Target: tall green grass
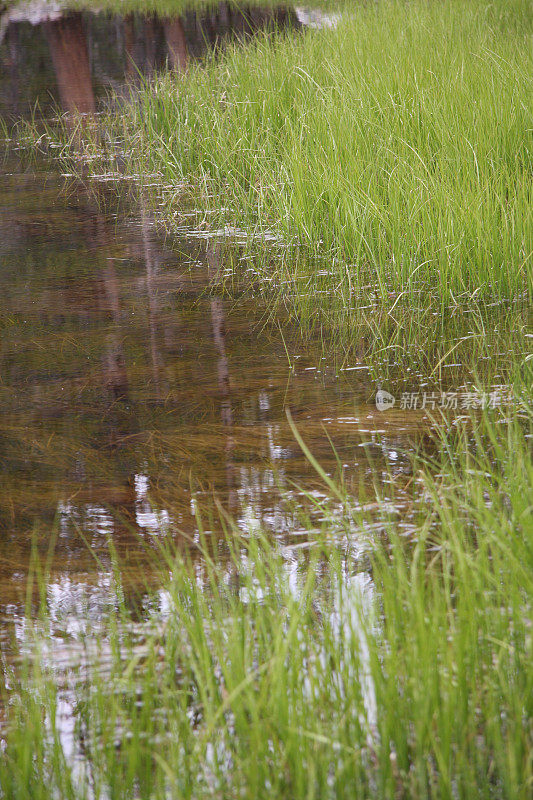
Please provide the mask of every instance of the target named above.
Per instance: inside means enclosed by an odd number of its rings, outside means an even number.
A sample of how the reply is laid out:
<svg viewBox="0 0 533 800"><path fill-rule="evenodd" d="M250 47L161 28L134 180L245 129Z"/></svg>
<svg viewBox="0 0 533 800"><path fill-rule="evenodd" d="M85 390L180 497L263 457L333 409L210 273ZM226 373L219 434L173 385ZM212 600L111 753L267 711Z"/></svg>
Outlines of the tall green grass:
<svg viewBox="0 0 533 800"><path fill-rule="evenodd" d="M533 587L533 477L530 423L518 416L510 423L487 414L473 434L466 428L442 437L435 463L415 465L409 530L389 502L377 513L353 508L349 499L324 476L333 495L345 502L345 535L315 532L309 550L280 548L257 534L243 538L227 522L226 562L215 564L206 540L201 566L163 546L159 556L164 588L143 606L148 622L141 628L122 600L117 582L117 611L108 618L96 655L87 647L88 667L60 668L46 649L25 668L7 670L10 691L0 770L0 795L17 800L47 798L301 798L487 798L516 800L531 797L533 693L531 602Z"/></svg>
<svg viewBox="0 0 533 800"><path fill-rule="evenodd" d="M186 196L202 208L227 209L220 215L228 222L260 231L272 230L288 241L337 259L329 285L330 292L373 283L382 294L423 287L448 299L461 292L503 296L531 293L532 214L531 210L532 48L533 17L529 0L413 0L384 0L378 3L354 3L336 30L309 30L297 36L260 38L180 77L170 73L146 88L121 118L126 149L139 172L160 172L164 183L176 189L167 198L167 216L171 220Z"/></svg>

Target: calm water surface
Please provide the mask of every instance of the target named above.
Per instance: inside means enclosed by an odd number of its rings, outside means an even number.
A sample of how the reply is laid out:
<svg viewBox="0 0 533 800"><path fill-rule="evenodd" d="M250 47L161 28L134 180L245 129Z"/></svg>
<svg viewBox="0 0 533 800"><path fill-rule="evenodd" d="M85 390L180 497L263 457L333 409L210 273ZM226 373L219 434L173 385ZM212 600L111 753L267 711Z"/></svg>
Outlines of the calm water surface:
<svg viewBox="0 0 533 800"><path fill-rule="evenodd" d="M261 302L233 285L230 293L221 289L229 245L216 238L164 239L146 203L138 200L119 203L113 189L68 181L53 161L29 159L11 148L1 165L0 186L0 548L0 635L5 640L13 628L22 636L27 609L26 596L32 541L42 562L56 533L47 600L53 619L69 633L95 623L113 601L109 540L118 552L126 584L135 599L147 580L146 553L164 535L186 546L198 536L198 512L220 558L225 554L216 514L210 514L218 500L244 532L263 527L290 548L305 542L304 510L319 527L323 515L305 495L324 499L324 487L295 441L287 421L287 408L315 456L330 474L342 471L348 488L358 497L363 486L371 498L374 478L369 461L377 465L385 496L393 477L400 488L410 480L409 453L426 442L430 424L426 412L396 408L380 413L374 404L378 385L363 357L339 373L326 359L320 338L303 343L297 327L284 317L270 318ZM76 14L4 18L0 56L0 109L9 121L26 115L37 99L43 108L57 101L66 110L94 111L108 87L121 91L141 72L149 75L166 64L179 70L209 47L272 23L272 12L231 13L223 2L213 14L169 19ZM278 22L296 27L300 24L295 12L276 11Z"/></svg>
<svg viewBox="0 0 533 800"><path fill-rule="evenodd" d="M221 241L194 239L164 242L146 208L130 209L127 214L102 213L95 197L78 185L69 185L45 163L27 168L12 158L1 178L2 335L0 401L2 570L0 576L0 599L5 615L15 613L24 591L31 538L35 537L44 553L52 528L57 527L56 563L58 584L93 580L95 563L78 531L82 531L93 549L105 552L110 534L122 557L135 560L141 548L139 537L149 539L171 531L195 536L197 510L212 506L215 495L244 531L262 524L275 535L294 540L302 526L291 501L300 506L301 484L321 497L325 489L296 444L285 415L288 407L305 439L330 473L338 471L332 444L354 489L363 480L371 487L369 454L396 473L409 472L407 452L420 437L422 413L377 412L374 400L376 387L364 367L337 375L326 365L319 342L304 346L288 322L281 319L283 336L259 301L210 289L216 275L225 269Z"/></svg>

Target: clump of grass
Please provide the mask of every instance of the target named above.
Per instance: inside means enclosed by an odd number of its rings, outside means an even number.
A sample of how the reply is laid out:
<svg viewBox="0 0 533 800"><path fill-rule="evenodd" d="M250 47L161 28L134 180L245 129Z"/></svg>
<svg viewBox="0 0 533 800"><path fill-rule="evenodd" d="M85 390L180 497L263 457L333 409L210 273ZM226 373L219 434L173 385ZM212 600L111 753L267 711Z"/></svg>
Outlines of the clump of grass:
<svg viewBox="0 0 533 800"><path fill-rule="evenodd" d="M184 184L201 207L225 208L225 220L261 230L273 229L287 240L339 259L328 289L338 292L339 282L352 285L377 284L382 295L424 287L448 299L460 292L505 296L531 292L532 217L531 213L532 21L528 0L448 0L433 2L384 0L378 3L356 4L335 30L312 30L297 36L258 39L180 77L170 73L145 89L123 117L124 138L137 172L159 172L165 185L178 187L168 197L168 218L177 212Z"/></svg>
<svg viewBox="0 0 533 800"><path fill-rule="evenodd" d="M349 499L324 476L333 494L346 502L346 540L317 536L308 551L280 549L259 535L241 537L228 521L226 566L214 564L207 547L200 567L162 547L163 588L144 604L146 623L140 633L117 588L117 611L109 616L97 655L83 671L55 669L45 651L21 677L10 673L9 721L0 762L0 790L5 797L30 798L68 797L159 798L167 797L378 798L528 798L532 779L532 643L530 626L533 564L531 430L518 416L510 425L486 416L477 433L443 437L435 465L414 472L412 521L416 526L416 538L405 537L402 521L383 504L378 523L363 510L351 512Z"/></svg>

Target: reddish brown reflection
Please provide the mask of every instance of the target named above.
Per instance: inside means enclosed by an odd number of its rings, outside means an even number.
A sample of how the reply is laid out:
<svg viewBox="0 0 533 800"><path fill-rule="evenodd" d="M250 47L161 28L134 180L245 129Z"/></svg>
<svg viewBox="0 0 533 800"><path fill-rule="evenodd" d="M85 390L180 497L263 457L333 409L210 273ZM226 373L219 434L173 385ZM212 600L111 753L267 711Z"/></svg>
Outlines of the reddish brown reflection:
<svg viewBox="0 0 533 800"><path fill-rule="evenodd" d="M134 19L133 14L129 14L124 17L123 27L124 33L125 68L125 77L128 79L132 79L136 73L135 59L134 52L135 40Z"/></svg>
<svg viewBox="0 0 533 800"><path fill-rule="evenodd" d="M62 107L68 112L95 113L95 100L91 77L87 44L81 13L72 13L56 21L46 21L43 26L48 43L56 76Z"/></svg>
<svg viewBox="0 0 533 800"><path fill-rule="evenodd" d="M187 70L189 58L188 46L182 20L179 16L172 19L167 19L164 24L164 30L168 51L169 64L174 69L179 72Z"/></svg>
<svg viewBox="0 0 533 800"><path fill-rule="evenodd" d="M69 12L44 4L37 11L22 4L16 5L9 11L3 10L0 1L0 114L24 115L38 105L44 110L56 94L64 111L90 114L95 111L98 97L111 89L120 92L131 87L140 76L152 76L167 66L179 73L185 71L193 61L203 58L209 49L221 50L232 40L245 38L260 30L299 27L296 13L280 7L263 9L234 3L222 2L174 16L159 17L154 13L131 13L116 17L93 14L88 10ZM8 80L2 80L2 71Z"/></svg>

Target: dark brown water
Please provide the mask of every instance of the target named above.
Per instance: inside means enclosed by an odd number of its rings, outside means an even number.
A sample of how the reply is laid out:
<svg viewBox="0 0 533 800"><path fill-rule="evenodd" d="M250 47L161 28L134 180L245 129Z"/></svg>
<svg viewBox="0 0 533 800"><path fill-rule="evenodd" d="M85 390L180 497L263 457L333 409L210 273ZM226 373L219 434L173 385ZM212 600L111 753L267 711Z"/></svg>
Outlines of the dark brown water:
<svg viewBox="0 0 533 800"><path fill-rule="evenodd" d="M332 473L338 470L334 449L354 490L365 480L371 493L369 454L396 473L408 472L407 452L419 436L422 413L379 412L374 404L376 387L365 368L336 374L325 362L320 342L304 344L286 319L267 321L263 304L234 290L231 296L212 288L214 278L224 270L224 246L219 240L191 239L164 243L147 209L137 208L123 214L102 213L97 199L78 185L70 187L44 163L25 168L12 158L0 180L2 289L0 375L0 426L1 460L0 523L2 542L0 601L7 616L23 601L31 539L36 538L43 558L53 529L58 531L56 549L57 581L91 581L98 576L86 541L105 558L110 535L121 556L134 563L144 541L166 534L195 536L197 510L212 507L215 496L245 530L263 525L274 535L295 541L303 532L295 509L303 504L301 485L321 498L325 488L304 457L288 426L287 408L319 461ZM218 530L215 522L206 518L206 529Z"/></svg>
<svg viewBox="0 0 533 800"><path fill-rule="evenodd" d="M137 198L120 203L113 187L85 186L62 178L59 164L6 150L0 178L0 611L1 638L12 625L21 630L27 609L35 609L35 593L25 605L33 543L42 565L53 543L54 555L46 592L50 612L70 632L97 619L113 602L110 540L118 553L125 581L134 598L147 580L146 555L164 535L185 546L198 539L198 513L215 552L223 557L217 501L246 533L262 527L290 548L302 545L309 536L303 513L318 527L324 524L324 511L312 503L326 497L324 485L299 448L287 421L287 409L316 458L329 474L340 474L354 497L373 498L376 476L385 497L393 480L399 492L410 482L410 453L427 442L432 406L377 409L376 392L380 387L370 354L381 348L360 346L342 368L327 354L322 337L303 340L298 326L284 315L270 316L261 301L246 292L246 261L242 262L242 285L224 289L224 279L242 254L234 243L190 233L177 240L165 240L146 203ZM272 23L272 12L230 12L223 2L215 13L169 20L152 17L117 18L76 14L28 21L6 20L1 51L0 104L5 119L23 117L37 100L45 110L51 99L69 110L94 111L107 87L120 91L141 72L148 76L166 63L179 70L209 47ZM502 322L496 308L482 322L486 346L477 365L492 361L492 382L486 392L503 390L495 359L506 361L504 329L511 340L524 323L522 311ZM448 357L440 389L459 393L458 416L471 373ZM458 357L461 340L471 340L475 322L467 313L456 315L443 348ZM400 388L423 394L437 357L430 354L427 372L404 373ZM376 317L374 330L395 327L397 319ZM294 13L277 11L278 23L297 25ZM334 535L335 519L326 522Z"/></svg>

